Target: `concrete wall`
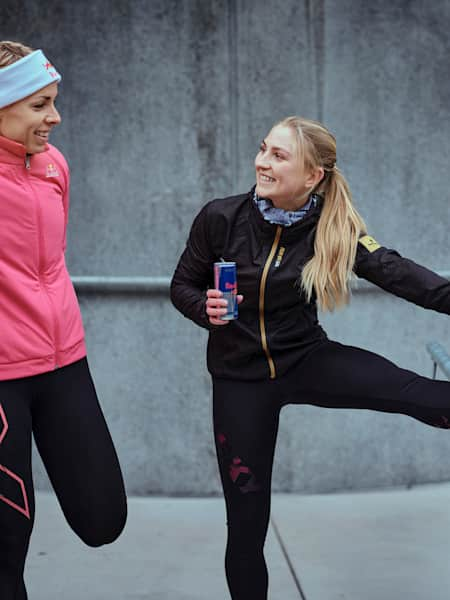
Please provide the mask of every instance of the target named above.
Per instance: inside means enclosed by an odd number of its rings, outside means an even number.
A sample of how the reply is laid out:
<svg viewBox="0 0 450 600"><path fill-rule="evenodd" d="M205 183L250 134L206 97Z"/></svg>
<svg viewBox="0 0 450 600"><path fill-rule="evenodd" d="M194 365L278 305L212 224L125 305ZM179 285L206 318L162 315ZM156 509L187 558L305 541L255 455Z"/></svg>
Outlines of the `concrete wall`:
<svg viewBox="0 0 450 600"><path fill-rule="evenodd" d="M450 84L448 77L450 5L443 0L433 1L286 0L277 4L250 0L62 1L2 0L0 11L0 38L18 39L44 49L64 76L59 104L64 120L53 141L64 151L72 167L72 201L68 258L72 275L171 275L194 215L207 199L248 189L254 179L252 163L258 145L274 121L291 113L322 120L338 137L338 164L348 177L358 207L367 220L370 232L381 242L434 269L449 269L448 165L450 152ZM86 327L91 366L131 493L211 494L219 491L211 434L210 382L205 367L205 333L176 313L165 295L81 294L80 301ZM274 489L312 492L406 484L449 479L450 433L429 428L405 417L353 411L332 411L307 407L287 407L282 416L274 477ZM379 352L403 366L427 375L432 371L424 343L435 338L449 348L450 320L378 292L357 294L350 309L322 318L330 337ZM41 465L36 463L36 484L41 488L48 486Z"/></svg>

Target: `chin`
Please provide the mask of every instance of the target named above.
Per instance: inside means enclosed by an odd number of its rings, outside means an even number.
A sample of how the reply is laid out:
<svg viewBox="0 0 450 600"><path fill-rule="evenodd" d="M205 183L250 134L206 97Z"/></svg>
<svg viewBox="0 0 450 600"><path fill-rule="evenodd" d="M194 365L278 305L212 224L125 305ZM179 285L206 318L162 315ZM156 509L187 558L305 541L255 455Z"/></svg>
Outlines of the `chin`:
<svg viewBox="0 0 450 600"><path fill-rule="evenodd" d="M268 186L262 185L258 183L257 182L255 190L258 195L262 197L264 197L268 192Z"/></svg>
<svg viewBox="0 0 450 600"><path fill-rule="evenodd" d="M46 145L42 146L36 146L26 147L26 150L28 154L35 154L44 152L46 149Z"/></svg>

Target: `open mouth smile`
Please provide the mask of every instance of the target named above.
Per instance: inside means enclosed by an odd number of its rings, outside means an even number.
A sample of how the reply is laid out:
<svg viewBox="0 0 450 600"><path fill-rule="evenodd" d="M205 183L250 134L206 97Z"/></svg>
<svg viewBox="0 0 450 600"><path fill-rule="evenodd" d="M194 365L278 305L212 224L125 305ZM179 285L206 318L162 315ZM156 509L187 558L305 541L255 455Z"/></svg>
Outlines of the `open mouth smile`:
<svg viewBox="0 0 450 600"><path fill-rule="evenodd" d="M264 174L259 174L259 178L261 182L266 183L271 183L275 181L276 180Z"/></svg>

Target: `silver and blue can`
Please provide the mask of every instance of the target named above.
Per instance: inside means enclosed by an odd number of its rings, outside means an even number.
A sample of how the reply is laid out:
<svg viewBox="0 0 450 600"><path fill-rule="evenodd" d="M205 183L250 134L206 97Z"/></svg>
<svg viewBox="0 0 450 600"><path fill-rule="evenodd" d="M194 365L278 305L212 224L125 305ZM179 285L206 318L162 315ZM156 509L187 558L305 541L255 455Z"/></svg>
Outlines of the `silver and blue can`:
<svg viewBox="0 0 450 600"><path fill-rule="evenodd" d="M214 265L214 280L215 288L223 292L223 298L227 300L227 313L220 317L221 320L233 320L238 318L237 287L237 283L236 262L216 262Z"/></svg>

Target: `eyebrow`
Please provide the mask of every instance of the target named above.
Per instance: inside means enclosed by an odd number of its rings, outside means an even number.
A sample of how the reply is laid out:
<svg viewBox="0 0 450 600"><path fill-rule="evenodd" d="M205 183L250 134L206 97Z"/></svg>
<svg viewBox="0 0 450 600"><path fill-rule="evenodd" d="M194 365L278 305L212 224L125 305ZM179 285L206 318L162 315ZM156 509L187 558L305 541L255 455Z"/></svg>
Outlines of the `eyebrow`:
<svg viewBox="0 0 450 600"><path fill-rule="evenodd" d="M284 148L276 146L274 146L273 145L272 150L277 151L281 151L291 156L291 152ZM262 142L260 142L266 146L267 146L267 144L265 140L262 140Z"/></svg>
<svg viewBox="0 0 450 600"><path fill-rule="evenodd" d="M46 96L43 95L39 96L33 99L33 101L36 101L41 99L50 100L52 99L52 96ZM55 97L56 99L56 96Z"/></svg>

